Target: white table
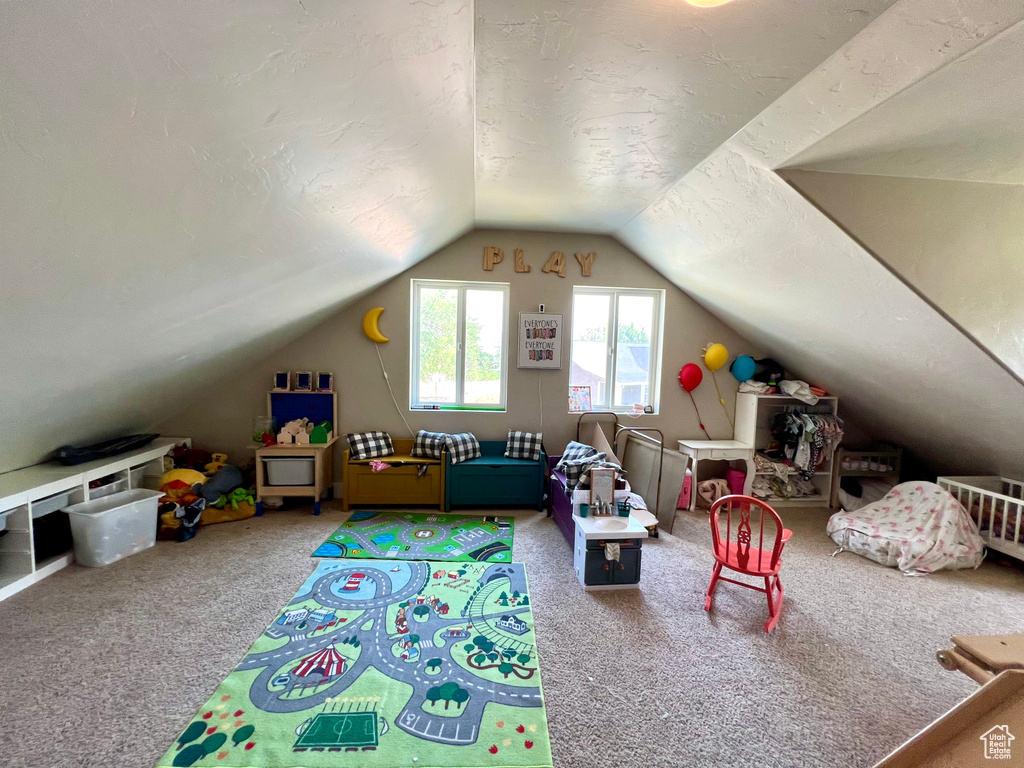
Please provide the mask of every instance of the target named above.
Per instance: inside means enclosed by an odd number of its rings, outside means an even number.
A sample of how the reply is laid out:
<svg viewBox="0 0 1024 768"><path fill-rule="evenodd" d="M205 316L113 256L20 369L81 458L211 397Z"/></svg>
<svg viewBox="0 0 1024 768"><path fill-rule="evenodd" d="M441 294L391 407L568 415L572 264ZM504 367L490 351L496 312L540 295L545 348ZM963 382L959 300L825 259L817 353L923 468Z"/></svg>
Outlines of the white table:
<svg viewBox="0 0 1024 768"><path fill-rule="evenodd" d="M678 440L679 451L688 457L691 470L691 490L688 509L693 511L697 495L696 490L698 479L698 467L701 460L731 461L736 460L744 461L748 465L744 482L743 493L749 496L755 476L756 469L753 459L754 451L753 446L736 440Z"/></svg>

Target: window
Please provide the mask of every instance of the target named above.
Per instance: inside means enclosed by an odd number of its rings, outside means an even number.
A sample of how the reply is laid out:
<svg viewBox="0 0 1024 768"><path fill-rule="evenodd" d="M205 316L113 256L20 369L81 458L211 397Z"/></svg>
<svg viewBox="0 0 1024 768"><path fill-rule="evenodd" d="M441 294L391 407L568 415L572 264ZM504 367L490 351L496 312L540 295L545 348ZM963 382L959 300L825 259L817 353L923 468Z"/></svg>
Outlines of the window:
<svg viewBox="0 0 1024 768"><path fill-rule="evenodd" d="M664 291L654 290L575 287L573 295L571 366L569 381L571 386L590 386L592 406L595 410L628 411L636 403L652 406L657 412L661 358L661 332Z"/></svg>
<svg viewBox="0 0 1024 768"><path fill-rule="evenodd" d="M508 335L509 284L503 283L412 280L411 408L436 407L447 410L483 410L504 411L506 400L506 346Z"/></svg>

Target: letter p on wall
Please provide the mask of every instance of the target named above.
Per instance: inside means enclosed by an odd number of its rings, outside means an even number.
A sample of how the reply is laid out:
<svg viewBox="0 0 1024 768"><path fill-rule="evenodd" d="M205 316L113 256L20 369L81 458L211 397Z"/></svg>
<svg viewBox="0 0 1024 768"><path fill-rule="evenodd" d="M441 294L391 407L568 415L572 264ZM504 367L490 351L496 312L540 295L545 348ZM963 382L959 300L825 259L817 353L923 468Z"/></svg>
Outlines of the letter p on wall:
<svg viewBox="0 0 1024 768"><path fill-rule="evenodd" d="M504 258L504 254L502 249L498 247L484 246L483 265L484 271L493 271L494 265L502 262Z"/></svg>

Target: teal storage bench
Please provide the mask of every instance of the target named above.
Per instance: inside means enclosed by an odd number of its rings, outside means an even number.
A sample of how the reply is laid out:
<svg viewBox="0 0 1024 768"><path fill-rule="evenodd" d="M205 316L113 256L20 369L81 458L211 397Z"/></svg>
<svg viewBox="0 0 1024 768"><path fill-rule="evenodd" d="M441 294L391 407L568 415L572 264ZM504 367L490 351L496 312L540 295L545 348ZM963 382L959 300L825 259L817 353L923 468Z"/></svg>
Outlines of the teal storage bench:
<svg viewBox="0 0 1024 768"><path fill-rule="evenodd" d="M546 453L542 450L539 460L511 459L504 456L506 441L480 441L482 457L452 465L450 453L445 452L445 511L453 507L480 506L532 506L543 512L547 461Z"/></svg>

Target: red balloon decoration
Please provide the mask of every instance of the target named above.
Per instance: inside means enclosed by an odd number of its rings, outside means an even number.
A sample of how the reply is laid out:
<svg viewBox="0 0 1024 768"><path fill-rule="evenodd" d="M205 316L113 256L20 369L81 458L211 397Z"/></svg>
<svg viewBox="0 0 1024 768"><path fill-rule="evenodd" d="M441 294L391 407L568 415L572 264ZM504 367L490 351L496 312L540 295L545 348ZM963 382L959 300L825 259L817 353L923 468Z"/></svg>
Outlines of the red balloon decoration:
<svg viewBox="0 0 1024 768"><path fill-rule="evenodd" d="M683 366L679 375L680 384L687 393L690 398L696 413L700 427L709 440L711 439L700 416L699 411L692 395L692 391L702 382L703 374L701 369L697 364L690 363Z"/></svg>
<svg viewBox="0 0 1024 768"><path fill-rule="evenodd" d="M692 363L688 363L682 367L679 376L679 380L681 385L686 392L691 392L702 382L703 374L699 366Z"/></svg>

